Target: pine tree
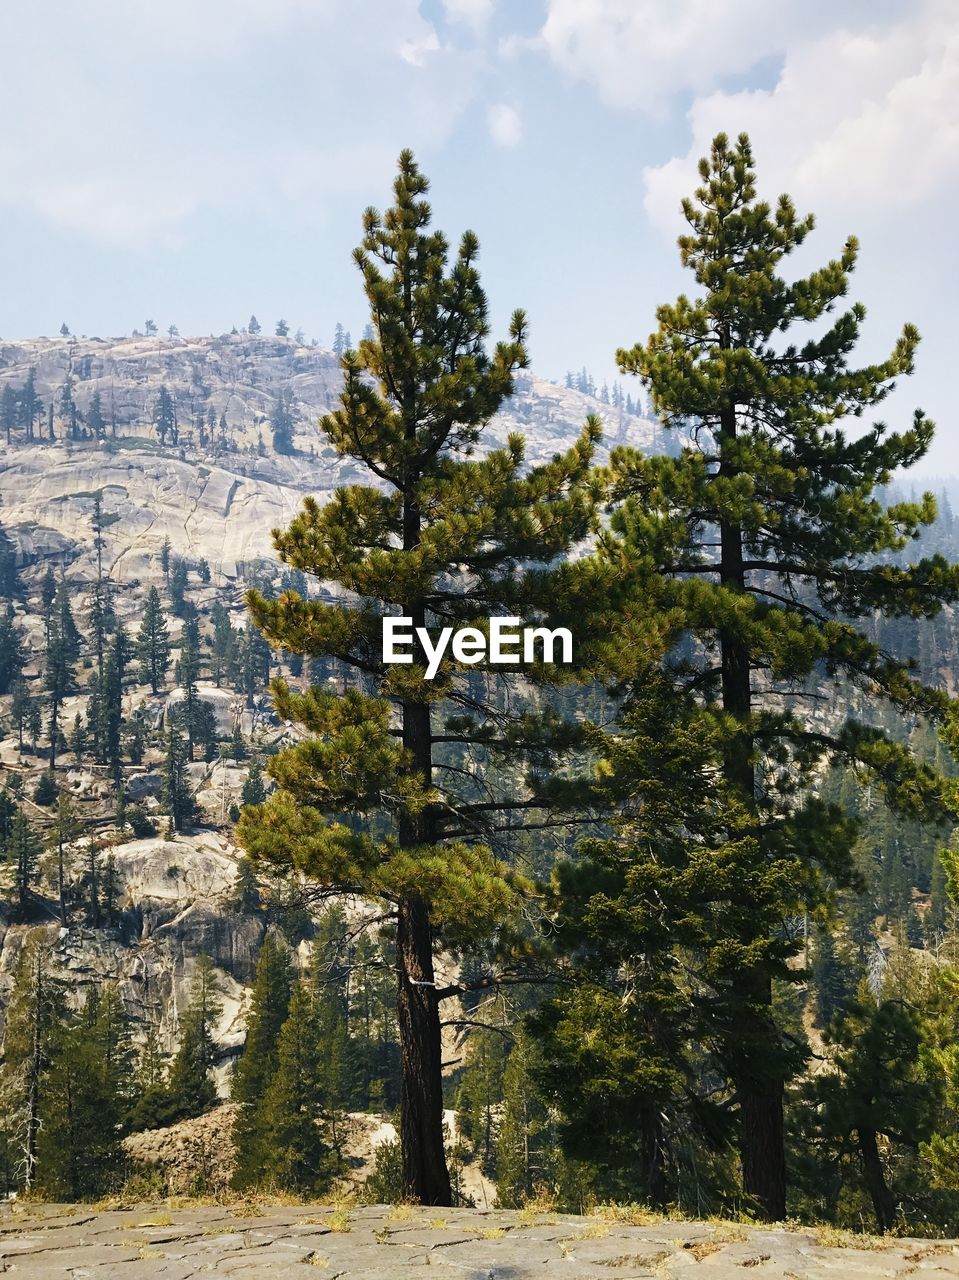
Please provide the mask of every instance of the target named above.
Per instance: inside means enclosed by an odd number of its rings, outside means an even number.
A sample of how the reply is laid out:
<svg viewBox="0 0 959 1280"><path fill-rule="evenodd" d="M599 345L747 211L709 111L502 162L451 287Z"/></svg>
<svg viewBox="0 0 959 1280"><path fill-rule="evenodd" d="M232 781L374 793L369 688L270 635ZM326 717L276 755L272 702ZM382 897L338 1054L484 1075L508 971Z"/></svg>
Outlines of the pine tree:
<svg viewBox="0 0 959 1280"><path fill-rule="evenodd" d="M292 409L293 401L292 392L281 392L275 397L270 417L273 435L273 446L277 453L288 455L294 452L293 438L294 420Z"/></svg>
<svg viewBox="0 0 959 1280"><path fill-rule="evenodd" d="M813 992L816 1027L827 1030L835 1017L842 1012L853 994L855 985L848 967L843 964L831 932L826 926L820 926L816 933L816 940L813 960L810 970L810 983Z"/></svg>
<svg viewBox="0 0 959 1280"><path fill-rule="evenodd" d="M818 1074L803 1087L818 1139L840 1146L854 1140L880 1232L892 1231L896 1224L896 1197L888 1182L877 1139L881 1137L913 1147L931 1136L939 1100L936 1084L922 1068L923 1028L919 1014L899 1000L887 999L878 1004L863 990L828 1036L832 1070Z"/></svg>
<svg viewBox="0 0 959 1280"><path fill-rule="evenodd" d="M623 553L657 563L699 646L687 677L691 686L720 700L723 713L739 730L725 743L721 765L742 806L765 817L769 848L793 819L796 796L823 758L847 759L874 773L890 799L925 817L944 815L943 790L932 771L880 730L848 720L834 735L802 714L802 696L812 691L809 678L818 668L848 680L903 711L943 722L950 703L944 694L924 687L868 637L864 620L874 615L932 616L959 591L959 571L939 557L893 567L884 559L935 518L933 497L885 506L873 496L898 467L911 465L927 451L934 427L919 411L905 433L892 433L880 424L849 437L836 425L846 416L857 419L884 399L898 376L912 372L918 333L907 324L889 359L857 369L848 364L865 311L855 303L797 346L794 331L825 318L846 293L858 246L850 237L839 258L806 278L788 282L776 272L782 259L803 243L812 226L783 195L774 210L756 197L751 147L745 135L733 146L720 134L700 168L703 186L682 206L691 230L679 240L682 262L691 269L704 295L658 308L659 327L646 342L616 353L620 370L641 375L663 427L692 429L692 443L675 458L643 458L625 448L614 455L614 494L626 500L614 518ZM742 1010L742 1035L734 1086L740 1100L744 1188L769 1218L785 1213L783 1130L784 1055L770 1005L774 966L763 960L742 970L737 991L751 995ZM810 907L816 902L813 869L824 844L810 834L799 861L809 867ZM757 682L775 690L761 708L756 702ZM789 694L788 711L774 709L781 694Z"/></svg>
<svg viewBox="0 0 959 1280"><path fill-rule="evenodd" d="M268 1155L264 1119L265 1095L277 1070L279 1032L288 1015L293 981L293 969L288 951L273 933L268 933L260 950L247 1020L246 1038L243 1053L233 1074L231 1098L241 1106L234 1123L233 1134L236 1162L233 1184L238 1189L255 1186L262 1180Z"/></svg>
<svg viewBox="0 0 959 1280"><path fill-rule="evenodd" d="M103 573L102 556L104 543L103 536L103 522L102 495L98 490L94 497L93 525L97 572L91 599L90 618L97 664L97 677L102 684L104 672L104 658L107 633L114 620Z"/></svg>
<svg viewBox="0 0 959 1280"><path fill-rule="evenodd" d="M261 765L258 759L255 758L251 761L241 794L241 805L260 805L266 800L266 792Z"/></svg>
<svg viewBox="0 0 959 1280"><path fill-rule="evenodd" d="M22 634L16 623L12 607L8 606L5 610L0 611L0 695L11 693L19 682L26 662ZM2 550L0 550L0 576L2 576Z"/></svg>
<svg viewBox="0 0 959 1280"><path fill-rule="evenodd" d="M67 901L67 889L71 860L71 845L80 833L81 827L69 796L61 793L58 799L55 823L50 836L50 843L56 857L56 873L59 917L62 928L68 926Z"/></svg>
<svg viewBox="0 0 959 1280"><path fill-rule="evenodd" d="M38 1141L52 1063L58 1050L65 1007L63 984L52 971L51 950L40 928L29 934L19 956L7 1010L3 1046L3 1091L7 1113L4 1126L15 1149L19 1181L25 1190L31 1191L37 1182Z"/></svg>
<svg viewBox="0 0 959 1280"><path fill-rule="evenodd" d="M13 724L17 731L18 749L22 754L24 747L24 730L28 723L30 710L33 701L22 678L22 677L17 679L13 687L11 700L10 713Z"/></svg>
<svg viewBox="0 0 959 1280"><path fill-rule="evenodd" d="M33 901L33 890L39 879L39 861L41 850L41 841L21 809L13 820L6 848L6 856L11 878L10 890L17 917L20 921L28 919Z"/></svg>
<svg viewBox="0 0 959 1280"><path fill-rule="evenodd" d="M120 1174L123 1155L121 1144L127 1087L132 1062L129 1055L129 1026L114 988L107 988L101 998L92 993L81 1018L62 1030L45 1092L38 1143L38 1187L49 1199L70 1200L92 1199L108 1191Z"/></svg>
<svg viewBox="0 0 959 1280"><path fill-rule="evenodd" d="M20 584L16 561L16 552L12 542L5 529L0 524L0 598L10 601L20 594Z"/></svg>
<svg viewBox="0 0 959 1280"><path fill-rule="evenodd" d="M94 390L87 412L87 422L97 439L102 439L105 433L106 421L103 414L100 390Z"/></svg>
<svg viewBox="0 0 959 1280"><path fill-rule="evenodd" d="M12 433L18 422L18 397L17 392L12 383L8 382L4 384L0 400L0 430L6 434L6 442L9 449L12 443Z"/></svg>
<svg viewBox="0 0 959 1280"><path fill-rule="evenodd" d="M251 315L247 328L248 332L252 335L258 335L261 331L261 327L255 315Z"/></svg>
<svg viewBox="0 0 959 1280"><path fill-rule="evenodd" d="M183 831L194 815L195 807L185 768L189 758L189 748L180 731L179 719L172 711L168 714L165 738L165 757L163 768L161 795L174 831Z"/></svg>
<svg viewBox="0 0 959 1280"><path fill-rule="evenodd" d="M216 1103L217 1093L211 1073L216 1060L216 1049L213 1033L222 1012L221 987L212 962L207 955L201 954L197 958L191 984L189 1004L181 1020L179 1046L170 1068L169 1089L173 1113L177 1119L200 1115Z"/></svg>
<svg viewBox="0 0 959 1280"><path fill-rule="evenodd" d="M19 411L18 415L19 423L24 429L25 437L28 441L34 439L34 425L42 419L43 407L42 400L36 395L35 382L36 372L35 368L31 368L19 396Z"/></svg>
<svg viewBox="0 0 959 1280"><path fill-rule="evenodd" d="M159 593L155 587L151 587L148 593L142 622L137 635L136 652L140 665L140 678L143 683L149 683L154 694L158 693L164 679L170 656L170 643L167 623L163 613Z"/></svg>
<svg viewBox="0 0 959 1280"><path fill-rule="evenodd" d="M287 337L289 334L289 326L285 319L281 319L277 321L275 329L275 335L279 337Z"/></svg>
<svg viewBox="0 0 959 1280"><path fill-rule="evenodd" d="M55 573L49 566L41 582L40 599L40 609L44 622L44 642L46 647L49 643L49 634L52 623L54 603L56 599L58 586Z"/></svg>
<svg viewBox="0 0 959 1280"><path fill-rule="evenodd" d="M229 674L234 662L235 638L228 612L218 599L213 605L211 612L211 619L213 627L213 634L210 657L213 679L218 686L223 684Z"/></svg>
<svg viewBox="0 0 959 1280"><path fill-rule="evenodd" d="M320 1079L317 1028L308 986L300 981L293 987L288 1014L279 1033L277 1048L277 1064L263 1101L264 1129L263 1179L267 1184L301 1193L318 1194L327 1188L335 1169L325 1130Z"/></svg>
<svg viewBox="0 0 959 1280"><path fill-rule="evenodd" d="M184 560L178 560L169 575L168 586L172 611L176 617L186 617L189 610L185 596L188 583L188 566Z"/></svg>
<svg viewBox="0 0 959 1280"><path fill-rule="evenodd" d="M541 1189L554 1184L553 1169L555 1158L547 1110L534 1089L530 1071L529 1048L521 1033L508 1059L502 1082L503 1100L496 1146L497 1207L520 1208Z"/></svg>
<svg viewBox="0 0 959 1280"><path fill-rule="evenodd" d="M161 569L168 587L170 575L172 546L168 537L165 537L160 550Z"/></svg>
<svg viewBox="0 0 959 1280"><path fill-rule="evenodd" d="M173 445L178 444L178 424L174 397L166 386L161 386L157 396L153 411L153 423L161 444L165 446L168 435Z"/></svg>
<svg viewBox="0 0 959 1280"><path fill-rule="evenodd" d="M382 618L397 613L435 631L438 616L488 627L491 615L549 617L559 588L547 567L589 531L595 517L588 471L598 424L590 422L575 447L544 465L527 469L519 437L481 459L470 457L483 428L512 389L514 371L526 363L524 316L516 312L508 341L486 353L487 306L476 269L477 239L467 232L449 269L446 238L431 229L426 182L410 153L403 152L391 211L365 214L363 244L357 253L377 337L342 357L344 383L339 406L321 425L339 452L356 457L377 484L340 489L324 508L311 500L276 544L284 563L340 585L363 606L331 605L285 592L275 601L253 591L248 598L256 622L275 646L317 657L325 653L361 675L373 696L350 689L342 699L321 688L302 696L274 683L278 714L305 724L317 737L271 758L268 768L279 789L265 806L245 811L238 828L240 841L256 858L296 867L321 883L381 896L396 913L399 1024L404 1068L401 1122L405 1194L424 1203L449 1204L452 1194L444 1153L439 1006L457 987L436 986L432 951L442 937L466 949L480 938L488 944L517 906L517 879L483 841L522 827L531 810L558 804L563 782L547 779L548 765L573 732L549 716L506 716L470 682L471 664L445 663L438 682L425 679L425 654L418 641L409 667L381 662ZM503 749L519 771L524 755L543 767L521 799L508 789L514 771L501 773L507 788L493 799L445 761L469 743L491 754ZM520 669L491 668L490 684L516 683ZM343 813L367 819L359 830L336 819ZM537 571L519 571L523 561L538 563ZM537 663L532 678L547 675Z"/></svg>
<svg viewBox="0 0 959 1280"><path fill-rule="evenodd" d="M60 737L59 722L60 709L73 679L74 669L80 650L80 638L72 616L69 593L66 582L60 582L53 604L47 638L43 676L45 689L49 696L49 762L51 771L55 768Z"/></svg>

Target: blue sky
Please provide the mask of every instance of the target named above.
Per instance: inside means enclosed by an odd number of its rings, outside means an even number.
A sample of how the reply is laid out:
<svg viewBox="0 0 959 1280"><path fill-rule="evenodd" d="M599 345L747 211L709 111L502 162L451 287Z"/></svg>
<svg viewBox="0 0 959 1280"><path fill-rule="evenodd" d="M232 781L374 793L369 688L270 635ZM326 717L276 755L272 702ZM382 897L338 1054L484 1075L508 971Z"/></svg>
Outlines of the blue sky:
<svg viewBox="0 0 959 1280"><path fill-rule="evenodd" d="M917 374L889 406L892 421L919 402L940 424L930 470L959 473L959 399L955 391L956 190L959 167L959 31L952 0L395 0L7 0L0 18L6 67L0 85L0 334L8 338L55 332L64 318L78 334L121 334L152 318L187 333L220 332L256 313L266 329L281 315L327 346L337 320L356 333L365 321L352 252L363 206L386 203L396 152L412 145L430 178L437 221L454 236L467 225L480 235L484 278L498 330L515 305L531 316L533 368L550 378L585 363L599 380L614 376L613 351L649 333L655 306L687 286L675 252L679 198L694 185L694 162L716 130L752 132L765 194L787 190L819 219L796 270L834 254L850 231L860 235L863 256L853 291L869 308L862 356L880 356L907 318L925 334Z"/></svg>

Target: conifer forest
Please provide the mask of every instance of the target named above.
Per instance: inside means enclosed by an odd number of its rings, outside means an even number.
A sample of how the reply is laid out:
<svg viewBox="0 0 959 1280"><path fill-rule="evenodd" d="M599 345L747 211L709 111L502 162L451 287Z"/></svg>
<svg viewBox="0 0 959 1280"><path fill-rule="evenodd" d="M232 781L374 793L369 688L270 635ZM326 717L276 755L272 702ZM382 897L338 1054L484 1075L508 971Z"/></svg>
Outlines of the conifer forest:
<svg viewBox="0 0 959 1280"><path fill-rule="evenodd" d="M547 383L531 369L537 317L518 309L498 327L472 230L449 240L433 218L428 180L411 150L400 155L391 192L356 220L354 333L337 323L328 348L280 318L196 340L149 319L127 337L0 340L0 1194L60 1202L239 1194L586 1212L597 1205L919 1236L959 1236L959 529L948 486L926 481L934 422L900 407L924 348L909 322L883 351L857 298L858 240L834 243L788 195L763 200L763 151L745 136L716 136L683 203L682 289L622 331L612 383L583 369ZM501 664L451 644L430 676L426 640L451 627L481 647L500 618L572 634L571 663L518 648ZM410 619L408 661L386 661L383 619Z"/></svg>

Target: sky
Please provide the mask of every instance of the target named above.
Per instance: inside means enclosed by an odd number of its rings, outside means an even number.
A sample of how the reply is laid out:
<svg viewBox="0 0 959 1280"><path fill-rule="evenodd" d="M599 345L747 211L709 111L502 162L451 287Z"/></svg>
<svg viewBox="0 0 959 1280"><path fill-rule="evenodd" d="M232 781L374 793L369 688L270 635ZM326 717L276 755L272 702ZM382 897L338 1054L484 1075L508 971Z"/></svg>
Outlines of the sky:
<svg viewBox="0 0 959 1280"><path fill-rule="evenodd" d="M267 332L281 316L328 347L337 321L358 335L366 320L353 251L364 207L387 205L397 153L411 146L429 178L435 219L454 241L465 227L477 232L496 337L517 305L530 315L532 368L549 379L586 365L598 382L615 377L615 349L645 338L655 325L655 306L694 286L678 264L679 200L696 185L695 164L717 131L751 133L762 193L773 199L785 189L818 226L792 262L796 274L833 257L851 232L862 242L852 294L869 309L861 349L864 361L885 355L907 319L923 332L916 373L882 409L890 424L905 423L919 404L938 421L938 437L923 472L959 475L959 396L954 375L957 250L955 203L959 181L959 24L953 0L166 0L5 0L0 14L4 67L0 87L0 336L54 335L65 320L76 334L120 335L153 319L184 334L222 332L256 314Z"/></svg>

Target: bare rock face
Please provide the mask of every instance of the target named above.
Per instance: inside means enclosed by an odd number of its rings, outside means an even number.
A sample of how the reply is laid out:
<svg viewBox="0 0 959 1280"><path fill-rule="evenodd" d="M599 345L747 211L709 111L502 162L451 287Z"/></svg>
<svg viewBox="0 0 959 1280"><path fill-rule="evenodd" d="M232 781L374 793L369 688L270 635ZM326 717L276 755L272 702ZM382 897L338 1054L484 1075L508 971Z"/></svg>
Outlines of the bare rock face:
<svg viewBox="0 0 959 1280"><path fill-rule="evenodd" d="M113 580L125 583L157 577L159 548L167 538L178 556L207 560L216 581L233 581L256 560L274 559L271 530L288 524L307 493L322 498L338 484L369 480L350 459L339 457L319 430L318 419L334 405L342 378L334 355L284 338L231 334L207 338L48 338L0 343L0 386L22 387L31 369L43 404L60 407L62 390L69 376L80 413L86 415L97 392L105 422L102 439L72 439L72 425L55 412L52 442L46 421L36 424L34 443L16 437L0 462L3 525L15 540L22 564L62 561L83 577L92 571L91 521L94 495L100 492L106 519L104 565ZM490 426L482 447L496 447L517 431L526 438L528 461L541 463L576 439L589 413L603 419L606 448L621 442L649 445L656 427L651 421L523 372L516 379L516 392ZM269 419L278 394L293 396L295 454L286 457L274 453ZM178 440L160 441L153 423L155 403L162 386L174 397Z"/></svg>
<svg viewBox="0 0 959 1280"><path fill-rule="evenodd" d="M224 1009L215 1037L221 1051L221 1077L242 1045L246 992L252 980L265 925L258 917L236 910L232 902L238 852L220 833L205 831L192 835L136 840L114 847L113 854L120 885L119 914L112 925L94 927L77 919L65 930L52 923L45 926L53 946L56 967L67 980L70 1002L79 1009L90 987L116 982L125 1006L142 1033L151 1026L158 1030L162 1047L170 1053L175 1048L180 1017L188 1002L193 972L199 955L209 956L218 972ZM6 924L0 942L0 1011L6 1006L22 944L33 926Z"/></svg>

